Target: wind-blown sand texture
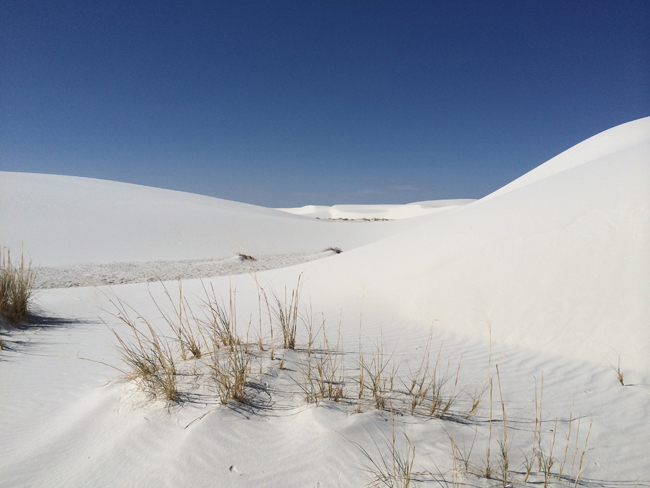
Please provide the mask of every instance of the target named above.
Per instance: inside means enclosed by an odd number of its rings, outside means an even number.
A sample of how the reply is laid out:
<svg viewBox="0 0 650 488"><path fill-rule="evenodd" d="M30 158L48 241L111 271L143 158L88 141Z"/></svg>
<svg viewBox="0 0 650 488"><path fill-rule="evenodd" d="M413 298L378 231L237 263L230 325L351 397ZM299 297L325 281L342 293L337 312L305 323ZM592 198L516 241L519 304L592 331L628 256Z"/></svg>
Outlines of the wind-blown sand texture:
<svg viewBox="0 0 650 488"><path fill-rule="evenodd" d="M32 324L16 327L6 323L0 355L0 486L235 486L250 487L363 486L371 481L361 447L378 459L388 455L394 430L398 448L405 450L405 433L415 449L414 478L422 486L499 486L499 443L504 440L501 395L507 412L508 482L524 485L526 457L531 457L533 438L548 456L556 432L549 486L564 486L585 486L650 486L650 138L650 117L613 128L586 140L483 199L387 222L336 222L335 207L290 213L190 194L112 182L60 176L0 173L0 242L31 257L35 266L118 270L127 263L235 260L236 252L253 256L310 255L322 258L286 267L246 274L182 280L183 293L198 311L206 286L225 302L234 296L240 333L255 339L260 326L267 348L254 359L248 403L221 405L201 359L178 362L183 402L153 401L108 365L123 368L113 330L128 338L128 327L117 318L109 300L118 297L170 337L172 333L152 299L168 312L163 285L177 297L176 281L38 290ZM275 328L275 359L268 357L271 344L268 313L260 307L258 285L283 297L302 275L301 316L310 309L318 326L324 320L329 343L338 342L346 391L341 402L306 403L301 368L305 368L307 332L300 324L297 351L283 351ZM454 406L442 420L420 409L412 416L403 403L410 379L418 369L431 333L431 364L439 357L440 370L449 369L446 395L452 392L456 368L462 356ZM399 372L395 380L394 408L376 409L369 392L358 402L359 348L368 362L379 347ZM408 215L413 209L344 209L348 218ZM544 477L535 461L528 481L544 486ZM477 411L467 419L473 396L484 393ZM329 245L343 248L342 254L322 253ZM616 370L619 360L626 387L619 383ZM489 458L493 479L483 476Z"/></svg>

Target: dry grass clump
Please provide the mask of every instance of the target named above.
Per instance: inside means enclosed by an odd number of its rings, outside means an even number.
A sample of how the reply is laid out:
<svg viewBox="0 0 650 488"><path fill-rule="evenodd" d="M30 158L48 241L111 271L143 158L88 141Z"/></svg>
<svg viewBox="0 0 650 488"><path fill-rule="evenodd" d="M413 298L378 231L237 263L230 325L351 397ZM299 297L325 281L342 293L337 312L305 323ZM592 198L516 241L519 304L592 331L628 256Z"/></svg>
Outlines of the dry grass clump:
<svg viewBox="0 0 650 488"><path fill-rule="evenodd" d="M420 407L425 407L429 416L441 419L449 416L458 399L457 391L460 377L460 369L462 361L462 354L459 360L455 375L450 375L451 362L449 359L444 375L440 369L441 345L432 368L430 364L432 334L430 334L417 370L408 374L407 392L410 414L415 414ZM483 389L480 394L476 394L471 397L472 402L468 412L465 416L465 420L476 413L482 397ZM451 392L447 393L450 385Z"/></svg>
<svg viewBox="0 0 650 488"><path fill-rule="evenodd" d="M251 365L251 356L247 345L242 346L237 336L233 294L231 290L231 305L229 309L219 303L212 288L212 294L204 287L206 297L201 307L202 317L197 316L189 301L183 294L182 283L179 281L177 301L172 295L165 284L161 283L171 311L165 310L151 294L152 300L173 335L171 338L165 336L146 319L139 315L134 321L128 311L135 312L118 298L108 298L115 310L111 314L129 327L132 336L128 338L114 330L121 358L127 366L127 371L122 371L127 379L132 381L155 399L177 402L181 399L178 386L180 377L188 375L178 371L182 363L190 360L194 361L193 375L198 377L201 373L197 368L196 361L208 356L207 367L212 373L221 403L226 403L231 399L242 402L245 396L245 388Z"/></svg>
<svg viewBox="0 0 650 488"><path fill-rule="evenodd" d="M284 299L274 292L272 293L273 309L264 290L262 290L269 312L280 327L282 333L284 349L295 349L298 326L299 314L300 282L302 275L299 275L296 287L289 295L285 286Z"/></svg>
<svg viewBox="0 0 650 488"><path fill-rule="evenodd" d="M133 381L144 391L150 394L156 399L160 398L170 402L176 402L179 397L177 385L177 368L172 347L165 337L160 334L149 322L140 316L137 317L146 327L144 333L138 329L137 321L131 318L127 310L127 306L118 299L110 300L118 312L113 315L128 326L133 335L130 341L113 330L119 344L119 348L122 360L128 366L129 370L124 372L127 379Z"/></svg>
<svg viewBox="0 0 650 488"><path fill-rule="evenodd" d="M416 371L410 371L406 377L400 373L400 364L396 364L392 354L381 340L375 342L372 351L364 351L360 340L357 367L351 370L344 369L343 358L348 354L341 349L342 342L340 331L335 344L328 339L324 321L314 334L313 315L308 312L303 317L307 333L307 345L298 352L307 356L298 366L302 374L301 380L294 380L304 393L307 402L319 404L325 400L356 404L356 411L360 412L366 409L387 410L389 405L392 410L401 414L420 415L442 419L452 415L452 410L458 399L458 387L460 380L460 360L454 374L450 373L451 363L449 360L445 369L439 367L441 352L440 350L432 368L430 362L431 336L428 341ZM480 400L474 395L470 413L462 416L467 419L478 407ZM351 397L347 396L346 386L349 382L359 386ZM314 348L314 341L322 334L320 348ZM461 418L459 412L454 412L452 416ZM397 387L399 382L404 388Z"/></svg>
<svg viewBox="0 0 650 488"><path fill-rule="evenodd" d="M166 296L172 308L172 312L167 312L163 310L151 293L150 294L153 302L165 321L176 336L180 348L182 360L187 360L190 356L198 360L202 357L205 341L200 327L195 331L191 324L198 324L199 322L187 300L183 295L182 287L182 283L179 279L178 284L179 293L178 298L178 302L176 303L164 283L161 281Z"/></svg>
<svg viewBox="0 0 650 488"><path fill-rule="evenodd" d="M324 345L316 352L312 352L308 347L308 357L306 363L300 367L303 374L303 381L297 383L304 393L306 402L320 404L323 400L341 401L345 396L345 371L343 365L343 356L340 350L341 344L341 338L339 333L336 344L330 343L323 328Z"/></svg>
<svg viewBox="0 0 650 488"><path fill-rule="evenodd" d="M205 298L203 310L207 320L204 324L210 338L209 356L210 360L208 364L221 403L225 405L231 400L241 403L246 402L246 388L249 383L249 377L251 373L253 356L250 344L242 343L237 332L237 319L235 294L231 288L228 308L218 302L212 285L210 294L204 285Z"/></svg>
<svg viewBox="0 0 650 488"><path fill-rule="evenodd" d="M234 400L243 404L246 399L246 387L248 384L248 378L251 371L252 357L246 346L233 346L228 348L218 349L214 349L210 354L210 361L209 365L221 404L227 404L229 400Z"/></svg>
<svg viewBox="0 0 650 488"><path fill-rule="evenodd" d="M204 296L192 305L183 292L182 282L178 282L178 296L170 292L165 283L161 283L167 303L161 303L150 293L151 299L171 333L171 337L166 337L146 319L136 313L137 319L133 320L129 315L126 305L117 298L108 298L114 308L112 315L129 327L131 338L126 337L113 330L117 338L121 358L127 366L125 376L154 398L175 402L179 401L178 386L180 377L194 376L196 381L202 374L200 369L207 369L216 386L217 395L222 405L231 400L244 403L253 361L256 357L250 343L241 340L237 331L236 293L231 289L229 300L225 303L217 298L214 288L203 285ZM278 325L282 332L284 349L295 349L299 317L299 304L300 278L296 287L289 295L285 289L285 301L275 294L270 304L264 290L260 288L259 301L264 295L269 313L271 336L273 342L273 328ZM337 353L328 346L329 354L322 355L315 365L316 376L319 380L319 397L337 400L343 396L343 377ZM260 336L255 344L261 358L268 349L273 360L274 346L272 342L269 349L264 345L260 312ZM192 360L194 364L190 374L182 367L183 363ZM260 374L262 373L262 360L260 357Z"/></svg>
<svg viewBox="0 0 650 488"><path fill-rule="evenodd" d="M452 393L446 396L447 385L450 383L451 378L449 375L450 361L448 361L447 368L444 376L437 374L437 364L432 377L432 383L431 388L432 392L429 412L432 417L443 418L449 414L458 397L456 393L459 379L460 367L463 360L461 355L453 382Z"/></svg>
<svg viewBox="0 0 650 488"><path fill-rule="evenodd" d="M419 367L414 373L411 371L408 377L410 384L408 387L408 394L410 397L410 413L414 414L417 407L421 406L426 398L433 381L429 373L430 361L430 347L433 334L430 333ZM436 362L436 368L439 361L441 351L440 350Z"/></svg>
<svg viewBox="0 0 650 488"><path fill-rule="evenodd" d="M31 261L26 263L23 255L21 254L20 260L17 264L12 263L10 250L5 248L0 248L0 314L12 321L19 321L27 315L29 306L33 295L33 288L36 276L36 271L31 268Z"/></svg>
<svg viewBox="0 0 650 488"><path fill-rule="evenodd" d="M371 394L376 408L381 410L386 408L387 402L391 397L394 387L396 372L396 367L389 368L393 354L388 355L383 344L377 343L375 351L369 363L362 361L364 372L368 379L363 382Z"/></svg>

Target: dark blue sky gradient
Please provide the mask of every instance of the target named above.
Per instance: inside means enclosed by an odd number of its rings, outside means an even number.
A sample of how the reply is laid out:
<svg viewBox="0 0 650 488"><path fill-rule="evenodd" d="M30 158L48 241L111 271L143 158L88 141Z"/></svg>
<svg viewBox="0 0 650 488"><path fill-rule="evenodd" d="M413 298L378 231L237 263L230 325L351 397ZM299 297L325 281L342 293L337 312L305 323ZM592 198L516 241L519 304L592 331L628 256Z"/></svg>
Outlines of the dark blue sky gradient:
<svg viewBox="0 0 650 488"><path fill-rule="evenodd" d="M444 198L476 198L486 195L576 143L613 126L650 115L650 1L548 2L544 1L362 2L305 1L223 2L42 2L4 0L0 5L0 166L2 170L79 175L175 189L268 206L347 203L395 203Z"/></svg>

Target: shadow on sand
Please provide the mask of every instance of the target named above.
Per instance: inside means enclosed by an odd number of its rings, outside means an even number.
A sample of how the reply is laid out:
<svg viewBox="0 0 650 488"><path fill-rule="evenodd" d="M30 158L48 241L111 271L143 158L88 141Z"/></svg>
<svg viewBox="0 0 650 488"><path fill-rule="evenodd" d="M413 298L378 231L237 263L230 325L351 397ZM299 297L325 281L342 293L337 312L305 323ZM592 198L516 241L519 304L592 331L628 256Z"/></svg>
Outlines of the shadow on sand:
<svg viewBox="0 0 650 488"><path fill-rule="evenodd" d="M77 325L91 323L88 320L48 316L43 313L36 312L28 314L23 320L17 322L12 321L0 316L0 338L2 347L0 349L0 362L8 360L8 357L1 353L11 351L9 352L27 353L35 346L42 342L37 339L39 334L43 332L59 329L67 329Z"/></svg>

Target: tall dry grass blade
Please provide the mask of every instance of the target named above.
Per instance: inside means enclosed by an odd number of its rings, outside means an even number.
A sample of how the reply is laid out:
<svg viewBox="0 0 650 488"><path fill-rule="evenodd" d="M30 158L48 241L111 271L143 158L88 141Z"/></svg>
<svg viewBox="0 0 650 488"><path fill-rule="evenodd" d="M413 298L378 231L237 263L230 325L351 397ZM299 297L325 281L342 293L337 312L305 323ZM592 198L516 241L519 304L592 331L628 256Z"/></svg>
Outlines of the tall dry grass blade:
<svg viewBox="0 0 650 488"><path fill-rule="evenodd" d="M484 472L485 478L491 479L492 475L491 456L491 441L492 433L493 411L493 382L491 377L490 380L490 399L489 422L489 433L488 438L487 449L486 462Z"/></svg>
<svg viewBox="0 0 650 488"><path fill-rule="evenodd" d="M395 376L397 372L394 366L392 370L388 369L394 354L387 355L384 344L377 341L374 355L369 364L365 363L363 367L368 378L367 387L370 391L377 409L382 410L386 408L387 401L391 398Z"/></svg>
<svg viewBox="0 0 650 488"><path fill-rule="evenodd" d="M226 347L234 350L240 342L237 333L237 323L236 300L232 287L229 293L229 303L228 307L221 304L217 298L213 285L210 285L210 292L202 282L205 297L202 308L205 318L205 323L204 327L207 328L207 332L210 337L213 347Z"/></svg>
<svg viewBox="0 0 650 488"><path fill-rule="evenodd" d="M407 391L410 398L409 406L411 415L415 413L416 408L422 405L432 385L433 381L430 370L430 352L433 330L431 330L423 353L422 359L416 372L409 374L410 385L408 386Z"/></svg>
<svg viewBox="0 0 650 488"><path fill-rule="evenodd" d="M541 462L542 466L542 470L544 477L544 488L548 487L549 482L551 474L551 469L555 463L555 459L553 455L557 431L558 419L556 418L552 441L549 452L546 452L542 447L540 438L540 446L539 455Z"/></svg>
<svg viewBox="0 0 650 488"><path fill-rule="evenodd" d="M318 352L314 352L311 356L308 356L306 366L301 366L303 373L303 383L297 383L304 391L307 402L314 402L318 404L324 400L328 399L337 402L344 398L345 392L345 371L343 363L343 356L340 350L341 344L340 329L336 344L334 346L327 338L327 333L323 327L323 345Z"/></svg>
<svg viewBox="0 0 650 488"><path fill-rule="evenodd" d="M524 461L525 473L524 482L528 482L533 466L535 460L538 460L540 471L541 469L541 464L539 461L539 457L538 446L540 445L541 427L541 418L543 394L543 375L542 373L541 384L541 395L538 403L538 393L537 380L535 377L535 394L534 398L535 402L535 422L532 446L532 452L529 459L524 453L525 463Z"/></svg>
<svg viewBox="0 0 650 488"><path fill-rule="evenodd" d="M569 425L566 444L565 449L564 457L560 465L558 476L558 480L561 479L565 464L567 460L569 446L571 437L571 433L573 420L573 408L575 404L575 399L572 405L572 409L570 414Z"/></svg>
<svg viewBox="0 0 650 488"><path fill-rule="evenodd" d="M203 349L201 339L205 342L200 326L200 322L193 313L189 304L186 298L183 294L182 281L178 280L178 305L174 300L171 294L162 280L159 280L161 285L173 311L173 315L166 313L159 304L151 292L149 291L150 296L157 309L176 337L181 351L181 359L186 360L190 354L194 359L200 359L203 353ZM193 322L198 331L195 333L191 322Z"/></svg>
<svg viewBox="0 0 650 488"><path fill-rule="evenodd" d="M498 383L501 406L502 406L503 430L503 439L499 440L501 458L500 463L502 482L504 488L508 487L509 471L509 451L508 442L507 419L507 413L504 400L503 399L500 381L500 375L498 365L496 365Z"/></svg>
<svg viewBox="0 0 650 488"><path fill-rule="evenodd" d="M578 472L576 476L574 487L575 488L578 486L580 477L582 473L584 457L587 450L587 447L590 433L593 423L593 419L590 423L587 435L586 436L584 448L581 455L580 460Z"/></svg>

